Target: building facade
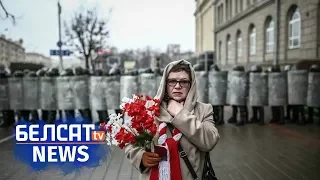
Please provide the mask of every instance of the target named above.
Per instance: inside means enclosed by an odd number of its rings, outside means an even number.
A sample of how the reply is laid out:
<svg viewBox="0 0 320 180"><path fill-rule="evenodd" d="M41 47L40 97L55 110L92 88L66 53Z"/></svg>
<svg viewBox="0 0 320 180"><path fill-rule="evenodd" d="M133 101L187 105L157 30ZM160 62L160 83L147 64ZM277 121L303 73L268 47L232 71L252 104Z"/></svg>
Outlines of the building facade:
<svg viewBox="0 0 320 180"><path fill-rule="evenodd" d="M196 10L194 14L195 18L196 32L195 43L196 41L196 47L195 47L197 56L198 55L206 51L214 51L215 49L214 36L213 29L214 31L214 16L215 12L214 14L215 7L214 9L213 2L215 0L196 0Z"/></svg>
<svg viewBox="0 0 320 180"><path fill-rule="evenodd" d="M52 66L52 62L51 58L45 56L41 54L33 52L28 52L30 53L26 53L25 58L25 62L36 64L41 64L46 67L50 67Z"/></svg>
<svg viewBox="0 0 320 180"><path fill-rule="evenodd" d="M214 4L215 12L215 31L217 62L222 68L229 69L237 65L243 65L247 68L254 64L261 64L267 66L277 63L280 65L293 64L303 61L320 61L320 0L227 0L215 0Z"/></svg>
<svg viewBox="0 0 320 180"><path fill-rule="evenodd" d="M10 39L8 39L3 35L1 35L0 38L0 64L5 65L3 66L9 67L12 62L23 62L25 59L25 50L22 45L23 45L23 40L21 39L18 41L14 41Z"/></svg>

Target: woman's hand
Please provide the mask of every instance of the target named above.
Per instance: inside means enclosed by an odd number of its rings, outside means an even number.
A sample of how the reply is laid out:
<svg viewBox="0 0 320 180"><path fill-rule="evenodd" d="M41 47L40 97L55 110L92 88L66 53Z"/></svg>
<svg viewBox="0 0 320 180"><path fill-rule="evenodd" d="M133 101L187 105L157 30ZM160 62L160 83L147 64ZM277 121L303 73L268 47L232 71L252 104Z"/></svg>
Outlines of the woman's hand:
<svg viewBox="0 0 320 180"><path fill-rule="evenodd" d="M145 167L150 168L158 165L158 164L161 160L161 159L158 154L150 152L144 152L142 156L142 162Z"/></svg>
<svg viewBox="0 0 320 180"><path fill-rule="evenodd" d="M173 116L176 116L183 108L184 102L180 102L180 103L174 100L169 100L168 104L168 108L167 109L169 113Z"/></svg>

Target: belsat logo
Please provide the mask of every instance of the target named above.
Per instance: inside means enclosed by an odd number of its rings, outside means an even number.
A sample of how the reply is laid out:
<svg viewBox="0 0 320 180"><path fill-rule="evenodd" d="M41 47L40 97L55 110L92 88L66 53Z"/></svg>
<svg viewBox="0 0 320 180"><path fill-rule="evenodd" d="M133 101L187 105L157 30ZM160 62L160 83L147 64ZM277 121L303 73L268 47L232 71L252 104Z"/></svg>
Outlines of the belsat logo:
<svg viewBox="0 0 320 180"><path fill-rule="evenodd" d="M78 162L82 163L86 162L90 160L90 155L93 155L94 151L90 151L90 147L95 144L105 145L105 131L96 131L95 125L91 124L61 124L57 125L51 124L46 124L42 125L34 124L28 125L22 124L16 126L16 145L27 145L28 147L32 146L32 162L36 163L39 162L47 162L51 163L58 162ZM27 155L30 156L31 154Z"/></svg>

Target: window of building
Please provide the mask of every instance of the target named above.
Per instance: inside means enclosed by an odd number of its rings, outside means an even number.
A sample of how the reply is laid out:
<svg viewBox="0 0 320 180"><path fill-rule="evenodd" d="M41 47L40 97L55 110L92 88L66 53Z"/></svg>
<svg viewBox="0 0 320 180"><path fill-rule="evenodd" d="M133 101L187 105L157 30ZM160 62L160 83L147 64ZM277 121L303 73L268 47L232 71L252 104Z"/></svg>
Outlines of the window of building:
<svg viewBox="0 0 320 180"><path fill-rule="evenodd" d="M256 53L256 28L253 26L251 26L249 35L249 46L250 50L249 48L250 55L255 55Z"/></svg>
<svg viewBox="0 0 320 180"><path fill-rule="evenodd" d="M235 1L235 14L239 13L238 12L238 1Z"/></svg>
<svg viewBox="0 0 320 180"><path fill-rule="evenodd" d="M271 19L269 19L268 21L267 19L265 39L266 44L265 45L265 49L267 53L273 52L274 48L274 21Z"/></svg>
<svg viewBox="0 0 320 180"><path fill-rule="evenodd" d="M240 13L241 12L243 11L243 0L239 0Z"/></svg>
<svg viewBox="0 0 320 180"><path fill-rule="evenodd" d="M229 14L229 17L232 18L233 14L232 10L233 8L233 2L232 4L233 0L230 0Z"/></svg>
<svg viewBox="0 0 320 180"><path fill-rule="evenodd" d="M290 49L295 48L299 48L300 46L301 27L301 18L300 13L298 8L295 8L292 15L289 19L289 47Z"/></svg>
<svg viewBox="0 0 320 180"><path fill-rule="evenodd" d="M241 61L242 55L242 38L240 30L237 34L237 60L240 61Z"/></svg>
<svg viewBox="0 0 320 180"><path fill-rule="evenodd" d="M224 14L224 4L221 4L221 23L223 23L225 19Z"/></svg>
<svg viewBox="0 0 320 180"><path fill-rule="evenodd" d="M218 57L219 55L219 61L222 62L222 43L223 42L219 41L219 52Z"/></svg>
<svg viewBox="0 0 320 180"><path fill-rule="evenodd" d="M218 6L218 24L221 24L223 21L223 4L222 4Z"/></svg>
<svg viewBox="0 0 320 180"><path fill-rule="evenodd" d="M228 35L227 38L227 62L231 62L230 61L232 57L232 43L230 35Z"/></svg>
<svg viewBox="0 0 320 180"><path fill-rule="evenodd" d="M226 0L226 20L230 19L229 18L229 0Z"/></svg>

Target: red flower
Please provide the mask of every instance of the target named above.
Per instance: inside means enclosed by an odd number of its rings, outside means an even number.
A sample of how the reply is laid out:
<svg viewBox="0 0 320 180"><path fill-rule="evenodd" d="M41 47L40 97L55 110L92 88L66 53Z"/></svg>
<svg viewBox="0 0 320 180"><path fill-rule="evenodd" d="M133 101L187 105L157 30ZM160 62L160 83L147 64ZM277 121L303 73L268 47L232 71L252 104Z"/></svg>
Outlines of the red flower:
<svg viewBox="0 0 320 180"><path fill-rule="evenodd" d="M111 133L112 131L112 126L110 124L107 128L107 131Z"/></svg>
<svg viewBox="0 0 320 180"><path fill-rule="evenodd" d="M125 146L125 144L123 143L121 143L118 145L120 149L123 149Z"/></svg>
<svg viewBox="0 0 320 180"><path fill-rule="evenodd" d="M146 97L146 101L147 100L149 101L153 99L151 97L147 95Z"/></svg>
<svg viewBox="0 0 320 180"><path fill-rule="evenodd" d="M150 133L151 137L155 135L157 131L157 127L155 123L154 124L155 118L156 116L160 116L160 101L157 99L153 99L149 96L145 96L138 94L136 94L136 98L133 102L127 103L124 105L122 113L123 115L127 112L127 115L131 117L131 129L134 129L134 133L130 132L123 128L121 128L117 134L116 133L115 140L119 143L118 146L122 149L127 143L131 144L135 144L136 142L136 136L145 132ZM146 103L150 101L152 101L155 103L150 107L146 108ZM113 127L109 126L108 125L107 130L111 132L112 128Z"/></svg>
<svg viewBox="0 0 320 180"><path fill-rule="evenodd" d="M154 136L156 134L157 130L157 128L156 124L153 124L150 130L152 136Z"/></svg>

